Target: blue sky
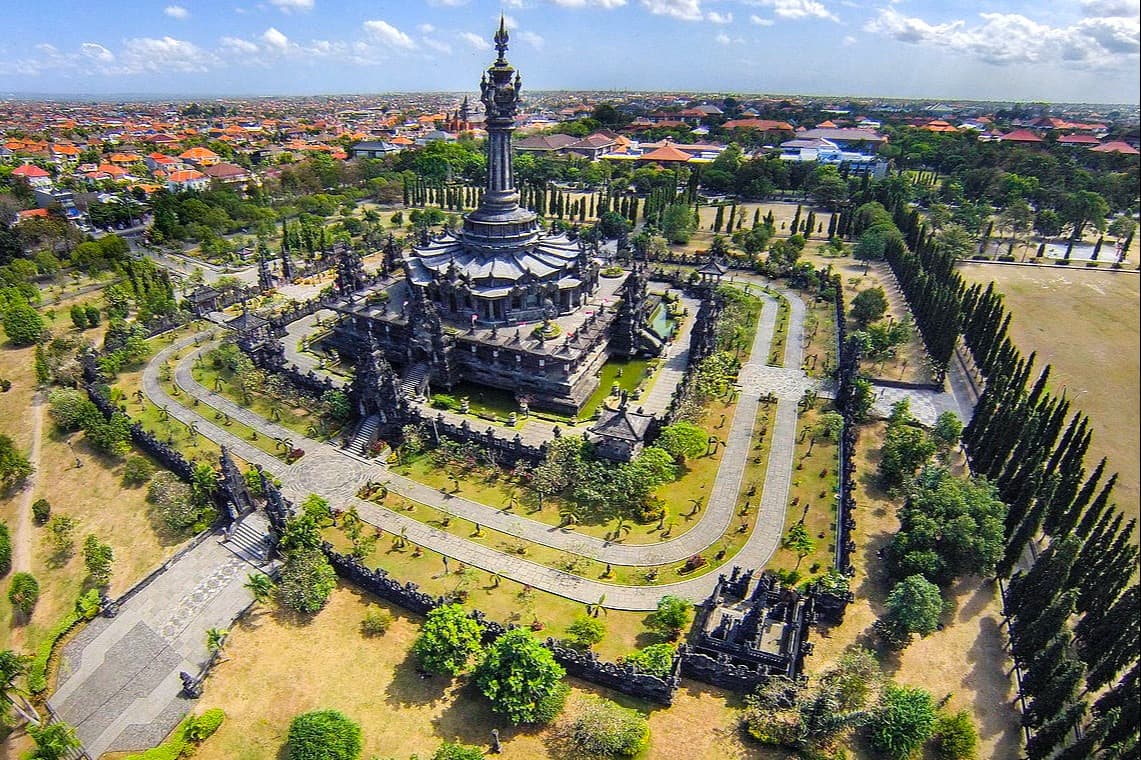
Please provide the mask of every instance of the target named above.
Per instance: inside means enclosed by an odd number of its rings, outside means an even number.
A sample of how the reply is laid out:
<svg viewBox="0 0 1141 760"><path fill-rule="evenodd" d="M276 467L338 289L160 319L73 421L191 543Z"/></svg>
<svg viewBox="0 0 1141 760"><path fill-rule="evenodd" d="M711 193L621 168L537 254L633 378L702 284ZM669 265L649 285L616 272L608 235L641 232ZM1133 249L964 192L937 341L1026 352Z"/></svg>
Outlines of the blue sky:
<svg viewBox="0 0 1141 760"><path fill-rule="evenodd" d="M522 71L525 86L534 89L652 89L911 97L1137 103L1140 97L1138 0L943 0L501 0L407 0L400 2L340 0L120 0L108 3L60 1L10 14L0 31L0 93L27 92L81 95L148 93L167 95L364 93L427 90L475 90L480 71L491 59L490 39L501 12L508 16L512 62Z"/></svg>

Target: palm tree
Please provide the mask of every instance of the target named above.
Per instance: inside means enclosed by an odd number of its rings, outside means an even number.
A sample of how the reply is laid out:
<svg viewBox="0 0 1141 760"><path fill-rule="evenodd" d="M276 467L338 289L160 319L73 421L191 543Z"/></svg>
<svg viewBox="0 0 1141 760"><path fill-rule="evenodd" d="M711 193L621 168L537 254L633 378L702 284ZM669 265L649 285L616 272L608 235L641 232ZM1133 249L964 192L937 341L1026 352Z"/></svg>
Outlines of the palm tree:
<svg viewBox="0 0 1141 760"><path fill-rule="evenodd" d="M228 629L216 628L211 628L206 631L206 644L208 649L212 655L221 655L224 649L227 637L229 633Z"/></svg>
<svg viewBox="0 0 1141 760"><path fill-rule="evenodd" d="M12 650L5 650L0 653L0 698L10 703L19 715L31 724L40 724L40 718L35 706L29 701L26 694L15 685L15 681L26 673L31 660L30 656L20 655Z"/></svg>
<svg viewBox="0 0 1141 760"><path fill-rule="evenodd" d="M28 732L36 744L36 748L28 757L32 760L63 760L67 755L82 746L73 729L68 723L57 722L46 725L33 725L28 728Z"/></svg>
<svg viewBox="0 0 1141 760"><path fill-rule="evenodd" d="M257 603L266 603L271 597L275 588L273 580L267 575L263 573L250 573L244 587L250 591Z"/></svg>

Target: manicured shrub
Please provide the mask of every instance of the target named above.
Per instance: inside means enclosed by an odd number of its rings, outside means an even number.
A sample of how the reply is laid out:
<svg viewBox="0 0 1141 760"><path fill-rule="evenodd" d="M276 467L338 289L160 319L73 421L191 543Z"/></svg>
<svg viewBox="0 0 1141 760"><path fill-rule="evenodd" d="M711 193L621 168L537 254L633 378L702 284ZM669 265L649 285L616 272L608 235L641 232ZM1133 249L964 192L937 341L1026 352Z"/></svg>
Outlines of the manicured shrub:
<svg viewBox="0 0 1141 760"><path fill-rule="evenodd" d="M221 708L214 708L206 711L200 716L193 717L187 724L184 730L185 737L196 742L201 742L213 735L224 722L225 714Z"/></svg>
<svg viewBox="0 0 1141 760"><path fill-rule="evenodd" d="M192 488L170 472L163 471L156 474L151 480L148 489L147 501L153 505L159 517L171 530L182 531L194 525L199 515L199 508L194 504Z"/></svg>
<svg viewBox="0 0 1141 760"><path fill-rule="evenodd" d="M19 572L13 575L9 587L8 598L12 605L25 615L30 615L39 597L39 583L31 573Z"/></svg>
<svg viewBox="0 0 1141 760"><path fill-rule="evenodd" d="M294 718L288 731L286 748L288 760L358 760L362 749L362 733L359 725L337 710L323 710L305 713Z"/></svg>
<svg viewBox="0 0 1141 760"><path fill-rule="evenodd" d="M51 506L47 499L41 498L35 501L32 505L32 512L35 523L39 525L44 525L50 519L51 513Z"/></svg>
<svg viewBox="0 0 1141 760"><path fill-rule="evenodd" d="M676 649L675 645L670 643L660 643L647 646L632 653L624 658L624 662L637 668L640 672L665 678L670 674Z"/></svg>
<svg viewBox="0 0 1141 760"><path fill-rule="evenodd" d="M952 715L941 714L938 718L931 744L932 753L940 760L971 760L976 757L978 741L978 732L969 714L965 711L960 711Z"/></svg>

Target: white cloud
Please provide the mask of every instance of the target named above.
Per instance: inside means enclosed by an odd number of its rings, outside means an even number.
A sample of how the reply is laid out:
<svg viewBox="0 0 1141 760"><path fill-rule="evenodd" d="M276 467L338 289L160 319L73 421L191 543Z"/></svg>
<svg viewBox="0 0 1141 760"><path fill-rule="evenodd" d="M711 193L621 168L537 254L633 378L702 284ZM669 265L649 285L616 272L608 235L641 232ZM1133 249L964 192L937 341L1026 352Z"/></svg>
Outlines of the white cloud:
<svg viewBox="0 0 1141 760"><path fill-rule="evenodd" d="M733 16L731 12L723 14L713 11L709 11L706 15L706 19L710 22L716 24L732 24Z"/></svg>
<svg viewBox="0 0 1141 760"><path fill-rule="evenodd" d="M1096 17L1138 17L1139 7L1134 0L1082 0L1081 5L1086 14Z"/></svg>
<svg viewBox="0 0 1141 760"><path fill-rule="evenodd" d="M160 38L134 38L127 40L120 58L123 64L123 73L156 72L199 72L208 70L217 61L213 55L188 41L165 36Z"/></svg>
<svg viewBox="0 0 1141 760"><path fill-rule="evenodd" d="M1116 17L1086 18L1069 27L1053 27L1018 14L980 13L981 23L969 27L964 19L934 25L918 17L907 17L889 8L883 10L864 27L867 31L884 35L905 43L926 45L965 54L995 65L1064 62L1079 68L1117 68L1123 65L1136 66L1138 53L1141 48L1141 22L1136 18Z"/></svg>
<svg viewBox="0 0 1141 760"><path fill-rule="evenodd" d="M727 45L731 44L732 40L726 33L720 33L715 37L715 41L719 44L723 45Z"/></svg>
<svg viewBox="0 0 1141 760"><path fill-rule="evenodd" d="M776 23L774 20L767 18L763 18L759 16L755 15L750 15L750 23L761 26L772 26Z"/></svg>
<svg viewBox="0 0 1141 760"><path fill-rule="evenodd" d="M626 5L626 0L550 0L556 5L569 8L576 8L595 7L609 10Z"/></svg>
<svg viewBox="0 0 1141 760"><path fill-rule="evenodd" d="M459 37L477 50L491 50L491 44L485 39L479 35L465 31L458 34Z"/></svg>
<svg viewBox="0 0 1141 760"><path fill-rule="evenodd" d="M363 27L368 34L378 41L391 46L407 49L415 48L415 44L408 35L385 21L380 19L364 21Z"/></svg>
<svg viewBox="0 0 1141 760"><path fill-rule="evenodd" d="M839 20L825 5L817 0L755 0L754 4L772 8L774 15L781 19L794 20L800 20L812 18L824 19L838 22Z"/></svg>
<svg viewBox="0 0 1141 760"><path fill-rule="evenodd" d="M223 37L221 41L221 47L224 52L239 55L250 55L258 53L260 49L258 45L245 39L233 37Z"/></svg>
<svg viewBox="0 0 1141 760"><path fill-rule="evenodd" d="M534 32L528 31L522 31L518 33L518 37L535 49L538 50L542 50L545 44L545 39L540 35Z"/></svg>
<svg viewBox="0 0 1141 760"><path fill-rule="evenodd" d="M301 12L312 10L314 6L314 0L268 0L269 3L285 13L288 13L296 11Z"/></svg>
<svg viewBox="0 0 1141 760"><path fill-rule="evenodd" d="M275 28L270 26L261 36L261 38L269 48L279 50L286 50L289 46L289 40L287 36Z"/></svg>
<svg viewBox="0 0 1141 760"><path fill-rule="evenodd" d="M189 17L190 13L185 7L177 5L166 6L164 10L164 14L171 18L180 19L185 19Z"/></svg>
<svg viewBox="0 0 1141 760"><path fill-rule="evenodd" d="M428 5L450 7L458 7L466 4L468 0L428 0Z"/></svg>
<svg viewBox="0 0 1141 760"><path fill-rule="evenodd" d="M418 31L423 34L429 34L435 31L436 29L432 24L428 23L422 23L417 26Z"/></svg>
<svg viewBox="0 0 1141 760"><path fill-rule="evenodd" d="M842 43L843 46L849 46L853 45L857 42L857 38L851 35L848 35L843 38Z"/></svg>
<svg viewBox="0 0 1141 760"><path fill-rule="evenodd" d="M80 46L80 53L87 58L102 63L109 63L114 61L115 57L113 53L101 44L87 42Z"/></svg>
<svg viewBox="0 0 1141 760"><path fill-rule="evenodd" d="M452 50L451 46L444 42L433 38L425 37L421 39L424 46L443 54L450 54Z"/></svg>
<svg viewBox="0 0 1141 760"><path fill-rule="evenodd" d="M704 17L700 5L700 0L642 0L642 5L654 15L664 15L687 21L699 21Z"/></svg>

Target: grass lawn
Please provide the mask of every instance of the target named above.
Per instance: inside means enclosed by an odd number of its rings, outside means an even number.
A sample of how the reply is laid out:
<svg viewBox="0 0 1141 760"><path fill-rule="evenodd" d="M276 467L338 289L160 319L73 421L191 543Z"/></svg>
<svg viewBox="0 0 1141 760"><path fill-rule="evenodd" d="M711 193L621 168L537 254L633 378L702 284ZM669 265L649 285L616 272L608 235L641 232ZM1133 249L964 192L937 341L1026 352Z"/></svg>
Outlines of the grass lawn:
<svg viewBox="0 0 1141 760"><path fill-rule="evenodd" d="M792 527L802 521L814 545L813 550L800 559L795 551L781 544L767 568L795 572L805 581L810 581L820 576L832 566L835 550L835 531L838 484L838 445L820 438L813 444L811 432L822 414L832 409L827 407L822 409L810 409L799 416L797 441L795 445L795 468L783 533L786 537Z"/></svg>
<svg viewBox="0 0 1141 760"><path fill-rule="evenodd" d="M1037 352L1034 376L1047 364L1052 365L1051 383L1054 394L1064 392L1076 408L1090 416L1094 434L1086 462L1088 472L1102 456L1108 457L1108 471L1120 473L1114 492L1116 502L1129 518L1139 516L1141 471L1139 431L1141 427L1141 370L1136 359L1141 352L1141 282L1135 274L1074 268L1068 269L966 264L958 269L969 282L995 282L1012 316L1009 334L1024 356Z"/></svg>
<svg viewBox="0 0 1141 760"><path fill-rule="evenodd" d="M976 577L962 579L944 593L952 607L942 618L944 629L914 643L901 653L877 653L884 672L898 682L927 689L938 700L950 694L947 710L966 710L972 715L980 734L978 757L994 760L1012 760L1021 756L1019 716L1012 703L1016 689L1007 674L1011 666L1004 651L1006 637L1001 628L1002 617L995 585ZM835 661L846 647L854 643L872 648L875 640L871 625L883 610L883 602L891 587L878 552L885 547L898 527L895 502L875 486L878 445L884 434L883 422L862 427L855 455L857 476L856 499L858 503L854 539L858 548L852 559L857 572L851 583L856 600L848 608L843 625L814 634L815 651L805 664L810 674L819 674ZM875 758L875 754L857 747L856 758Z"/></svg>
<svg viewBox="0 0 1141 760"><path fill-rule="evenodd" d="M420 619L345 586L336 589L325 611L303 621L278 611L261 608L233 627L226 651L227 657L208 678L199 708L223 707L228 717L222 727L194 756L200 760L272 760L279 758L291 718L312 709L336 708L361 724L365 742L363 757L428 758L443 741L456 741L488 747L491 728L499 728L505 760L554 758L547 730L511 728L466 679L420 678L408 650L419 631ZM652 738L645 760L680 757L708 760L784 757L744 745L736 728L733 699L714 689L688 684L679 692L674 707L666 709L604 692L593 686L572 680L571 706L586 694L599 693L649 714ZM369 602L387 607L396 620L384 636L368 639L359 632L360 623ZM605 622L614 627L613 613Z"/></svg>
<svg viewBox="0 0 1141 760"><path fill-rule="evenodd" d="M41 444L34 498L45 498L52 504L52 514L71 516L78 524L74 534L75 552L69 559L54 558L44 539L45 529L30 523L31 570L40 582L41 597L28 622L15 626L6 594L0 596L0 645L30 652L49 629L71 610L84 585L86 575L81 552L82 541L90 533L111 545L115 556L110 595L120 595L176 550L185 537L171 535L150 517L145 487L124 488L121 482L123 459L109 458L90 449L79 432L66 437L55 431L45 405ZM0 396L0 431L10 435L26 451L31 442L28 414L34 383L32 349L0 349L7 377L13 381L13 389ZM8 526L14 526L19 494L0 501L0 513ZM83 462L82 469L74 466L77 455ZM72 450L66 445L70 437Z"/></svg>
<svg viewBox="0 0 1141 760"><path fill-rule="evenodd" d="M809 341L804 351L804 367L808 375L815 378L826 377L836 365L837 361L835 314L834 304L825 301L807 300L804 327L805 334Z"/></svg>
<svg viewBox="0 0 1141 760"><path fill-rule="evenodd" d="M617 584L638 585L664 584L717 571L721 567L730 564L755 525L756 511L745 506L758 499L757 492L763 485L771 436L760 436L744 472L744 491L739 495L736 509L738 520L731 524L720 540L703 553L708 564L695 571L684 574L678 572L684 561L658 565L614 566L607 571L606 564L564 551L527 543L521 539L483 527L476 529L475 523L454 517L441 510L394 495L385 496L383 504L421 522L506 552L518 552L531 561L593 579L603 579ZM422 557L413 556L413 546L398 548L396 536L386 536L364 560L366 565L383 567L400 579L420 583L441 581L439 592L454 591L461 580L452 566L452 576L434 577L442 572L442 560L434 553L425 550ZM623 536L623 540L644 533L658 540L674 538L686 523L700 519L702 513L693 511L693 503L685 502L683 511L670 513L676 516L666 520L660 532L656 522L646 526L633 524L631 532ZM772 408L763 403L759 408L755 425L758 431L767 430L772 418ZM350 544L341 531L329 529L325 534L341 551L349 551ZM461 494L483 501L481 497L468 491L471 480L464 480ZM554 507L548 504L542 512L527 511L527 517L538 517L548 512L554 514ZM428 556L437 557L438 563L429 563L426 570L422 558ZM426 456L418 460L428 470L433 470ZM464 586L470 590L478 585L473 581Z"/></svg>

